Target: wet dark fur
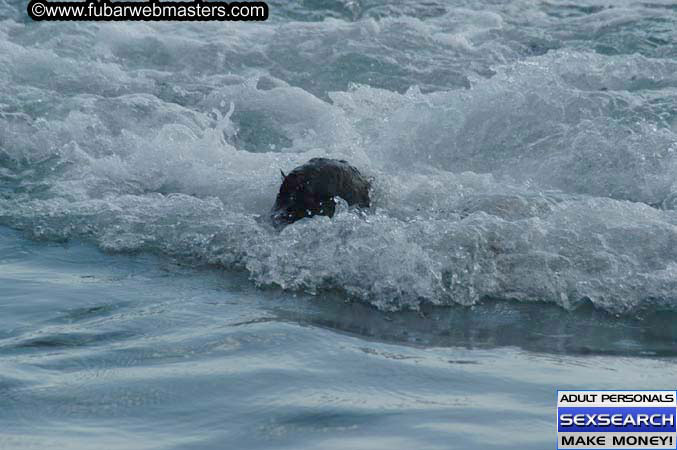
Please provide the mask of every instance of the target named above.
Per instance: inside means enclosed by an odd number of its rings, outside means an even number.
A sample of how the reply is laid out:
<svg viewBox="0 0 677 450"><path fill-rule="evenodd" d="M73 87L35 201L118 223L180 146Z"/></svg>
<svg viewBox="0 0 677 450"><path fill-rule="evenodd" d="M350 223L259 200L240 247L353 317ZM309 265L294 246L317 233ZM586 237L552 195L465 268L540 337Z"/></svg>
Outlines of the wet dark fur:
<svg viewBox="0 0 677 450"><path fill-rule="evenodd" d="M305 217L311 217L315 215L322 215L333 217L336 205L335 197L340 197L352 206L369 207L370 203L369 193L370 183L358 170L345 161L325 158L313 158L303 165L296 168L283 178L282 184L271 212L271 218L273 225L279 228L292 223Z"/></svg>

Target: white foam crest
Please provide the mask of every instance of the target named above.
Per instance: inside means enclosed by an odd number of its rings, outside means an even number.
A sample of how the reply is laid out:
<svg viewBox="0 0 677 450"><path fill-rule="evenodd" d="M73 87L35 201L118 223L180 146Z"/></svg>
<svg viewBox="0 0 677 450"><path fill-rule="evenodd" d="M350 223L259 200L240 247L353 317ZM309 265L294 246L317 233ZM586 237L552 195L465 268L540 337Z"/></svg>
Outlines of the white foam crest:
<svg viewBox="0 0 677 450"><path fill-rule="evenodd" d="M395 218L384 208L367 215L343 210L332 219L322 217L303 220L277 234L257 221L254 215L235 212L216 198L201 199L183 194L124 195L74 202L63 199L0 202L0 218L28 229L35 235L49 238L93 235L103 248L116 251L156 250L175 255L247 270L256 282L316 293L326 289L339 290L385 309L417 308L422 302L438 304L460 303L470 305L484 298L517 299L524 301L551 301L568 308L587 301L612 312L630 312L659 303L674 308L675 268L677 229L677 217L674 212L662 211L638 204L605 199L551 197L531 200L526 196L500 196L500 202L513 217L494 212L496 193L466 195L466 209L436 217ZM535 208L517 218L514 206L529 205Z"/></svg>
<svg viewBox="0 0 677 450"><path fill-rule="evenodd" d="M405 95L358 86L349 92L331 94L333 101L347 112L362 135L372 158L390 167L435 166L455 172L471 170L533 183L543 188L658 204L670 194L677 170L676 135L667 121L660 121L661 111L655 111L658 123L646 121L654 102L624 91L617 93L602 91L591 93L570 81L580 74L596 71L600 80L616 83L619 70L629 71L628 78L646 76L654 70L641 63L646 58L638 57L636 63L628 64L627 59L566 52L555 52L501 69L494 78L479 81L469 90L423 95L412 89ZM673 95L672 88L665 88L667 98ZM664 80L677 81L674 74ZM655 65L667 64L652 60Z"/></svg>
<svg viewBox="0 0 677 450"><path fill-rule="evenodd" d="M50 24L35 28L8 21L0 25L0 222L17 227L40 239L86 238L111 251L151 251L247 271L256 283L312 292L335 289L385 309L417 308L423 303L472 305L485 298L554 302L568 309L586 301L612 312L631 312L657 305L675 309L677 243L677 147L674 105L677 81L674 61L636 55L610 56L570 48L530 57L519 56L530 36L509 37L514 24L505 18L506 10L535 7L525 1L494 11L473 11L468 1L463 9L447 9L438 17L402 15L349 21L329 19L321 23L276 22L222 27L212 24L188 25L166 37L169 24ZM373 208L366 215L341 206L336 217L303 220L276 234L265 222L279 185L279 168L286 172L315 156L343 157L374 179Z"/></svg>

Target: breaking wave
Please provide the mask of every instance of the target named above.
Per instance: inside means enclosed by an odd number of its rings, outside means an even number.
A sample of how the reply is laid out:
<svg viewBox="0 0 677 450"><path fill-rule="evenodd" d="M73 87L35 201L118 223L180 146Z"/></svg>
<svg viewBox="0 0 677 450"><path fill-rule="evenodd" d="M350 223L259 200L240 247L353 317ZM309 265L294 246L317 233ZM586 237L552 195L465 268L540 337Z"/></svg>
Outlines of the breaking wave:
<svg viewBox="0 0 677 450"><path fill-rule="evenodd" d="M472 305L486 298L554 303L569 309L586 302L613 313L677 307L677 52L674 44L675 12L655 5L589 9L519 2L484 10L438 4L436 8L368 6L368 2L338 2L322 22L306 10L270 3L279 13L265 24L187 24L176 30L169 24L106 24L62 23L29 25L3 0L0 27L0 223L20 229L33 238L55 240L86 239L112 252L155 251L181 259L246 271L255 283L311 292L336 290L386 310L417 308L423 303ZM366 214L343 207L334 219L312 218L275 233L264 220L279 186L279 169L287 171L315 156L344 157L374 180L374 205ZM524 16L552 30L547 36L520 23ZM619 16L635 25L625 28Z"/></svg>

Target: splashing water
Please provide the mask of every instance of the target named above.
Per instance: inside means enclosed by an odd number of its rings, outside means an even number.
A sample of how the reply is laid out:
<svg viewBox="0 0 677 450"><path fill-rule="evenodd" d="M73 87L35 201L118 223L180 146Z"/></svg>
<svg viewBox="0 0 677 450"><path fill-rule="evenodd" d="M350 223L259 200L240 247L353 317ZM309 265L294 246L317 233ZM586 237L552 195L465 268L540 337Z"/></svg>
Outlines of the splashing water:
<svg viewBox="0 0 677 450"><path fill-rule="evenodd" d="M417 308L424 303L473 305L483 299L546 301L570 308L587 301L610 312L630 312L653 307L677 308L677 72L674 11L661 4L641 5L629 1L607 6L574 7L554 3L512 2L508 5L434 2L425 6L379 2L335 2L327 8L273 2L274 17L267 23L187 24L176 29L169 23L27 23L12 2L1 2L0 37L0 223L21 229L31 237L51 240L88 239L109 252L150 251L246 271L254 283L310 292L337 290L386 310ZM263 221L279 186L279 169L287 171L315 156L345 158L375 180L373 209L366 215L344 210L333 220L315 217L276 233Z"/></svg>

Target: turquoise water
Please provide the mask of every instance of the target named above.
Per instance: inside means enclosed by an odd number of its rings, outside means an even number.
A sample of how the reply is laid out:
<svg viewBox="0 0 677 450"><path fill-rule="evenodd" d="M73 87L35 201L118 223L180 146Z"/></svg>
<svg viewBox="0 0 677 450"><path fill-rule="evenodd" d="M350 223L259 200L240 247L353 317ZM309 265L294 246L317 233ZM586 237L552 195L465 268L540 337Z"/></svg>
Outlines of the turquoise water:
<svg viewBox="0 0 677 450"><path fill-rule="evenodd" d="M644 323L597 315L593 310L574 315L534 304L524 308L491 304L472 312L460 306L422 314L386 313L329 297L312 297L254 288L243 274L225 274L219 269L185 267L175 261L148 255L121 256L107 255L89 245L32 243L5 229L0 234L3 298L0 349L1 448L285 448L370 449L393 448L551 448L554 442L555 388L672 388L675 384L674 319Z"/></svg>
<svg viewBox="0 0 677 450"><path fill-rule="evenodd" d="M24 2L0 0L0 448L145 448L542 449L555 445L555 389L676 389L677 373L677 11L673 2L424 1L357 0L270 2L271 19L264 23L33 23L26 15ZM265 220L284 172L318 155L346 159L374 180L373 206L365 214L341 208L335 218L312 218L275 233Z"/></svg>

